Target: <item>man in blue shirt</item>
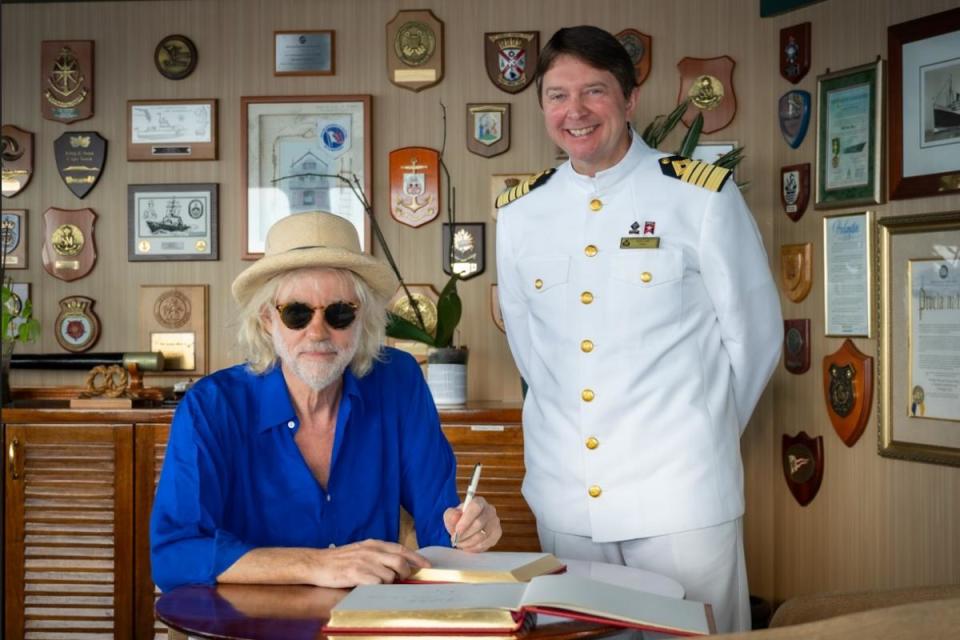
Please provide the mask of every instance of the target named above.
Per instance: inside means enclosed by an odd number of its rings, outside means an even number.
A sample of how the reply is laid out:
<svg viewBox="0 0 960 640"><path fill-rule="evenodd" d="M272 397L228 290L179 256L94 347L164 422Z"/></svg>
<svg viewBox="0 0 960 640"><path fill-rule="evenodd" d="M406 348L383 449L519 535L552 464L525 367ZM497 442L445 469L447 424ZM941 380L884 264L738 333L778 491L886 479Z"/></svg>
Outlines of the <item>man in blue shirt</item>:
<svg viewBox="0 0 960 640"><path fill-rule="evenodd" d="M420 545L447 545L456 531L461 549L480 552L493 546L503 533L495 509L477 496L463 512L455 488L455 457L440 428L437 413L416 361L403 352L383 347L386 299L396 289L397 281L387 264L362 253L353 224L330 213L312 212L285 217L268 232L265 256L238 276L232 290L241 308L239 340L248 362L204 377L186 394L174 417L151 521L151 556L154 581L165 591L184 584L245 583L299 583L342 588L404 579L414 568L428 566L426 559L397 543L401 505L413 516Z"/></svg>

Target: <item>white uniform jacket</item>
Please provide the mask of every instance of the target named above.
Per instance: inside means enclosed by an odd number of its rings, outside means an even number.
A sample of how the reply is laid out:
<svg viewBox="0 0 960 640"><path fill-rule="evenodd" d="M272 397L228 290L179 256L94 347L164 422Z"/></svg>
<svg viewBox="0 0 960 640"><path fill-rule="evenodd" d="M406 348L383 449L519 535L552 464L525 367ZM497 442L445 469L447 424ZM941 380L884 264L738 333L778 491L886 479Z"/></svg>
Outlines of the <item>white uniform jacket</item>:
<svg viewBox="0 0 960 640"><path fill-rule="evenodd" d="M663 174L659 160L666 155L651 149L636 135L627 154L616 166L591 177L577 174L567 161L547 182L499 210L496 237L499 296L508 339L516 364L529 386L523 409L526 475L522 492L540 523L553 530L609 542L667 534L709 526L740 517L744 507L739 438L779 358L783 331L778 295L756 224L732 179L718 193ZM659 248L621 248L621 238L659 238Z"/></svg>

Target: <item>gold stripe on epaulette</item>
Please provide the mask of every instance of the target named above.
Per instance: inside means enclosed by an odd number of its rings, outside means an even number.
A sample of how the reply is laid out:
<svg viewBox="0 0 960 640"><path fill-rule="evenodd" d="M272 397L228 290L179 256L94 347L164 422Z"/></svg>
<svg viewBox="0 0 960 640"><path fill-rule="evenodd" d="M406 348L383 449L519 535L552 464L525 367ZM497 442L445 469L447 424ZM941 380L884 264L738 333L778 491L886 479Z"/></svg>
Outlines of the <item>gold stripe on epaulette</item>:
<svg viewBox="0 0 960 640"><path fill-rule="evenodd" d="M549 178L556 170L552 168L543 171L502 192L497 198L495 204L498 209L529 193L533 189L545 184Z"/></svg>

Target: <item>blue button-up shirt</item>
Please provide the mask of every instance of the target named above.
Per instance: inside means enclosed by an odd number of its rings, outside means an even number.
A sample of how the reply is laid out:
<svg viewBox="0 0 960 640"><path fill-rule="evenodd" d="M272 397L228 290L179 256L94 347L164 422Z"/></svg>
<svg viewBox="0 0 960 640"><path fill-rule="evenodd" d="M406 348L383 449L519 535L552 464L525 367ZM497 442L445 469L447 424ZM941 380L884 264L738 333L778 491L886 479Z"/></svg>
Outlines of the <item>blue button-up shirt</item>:
<svg viewBox="0 0 960 640"><path fill-rule="evenodd" d="M451 543L441 517L446 508L457 505L454 455L440 428L438 415L418 365L408 354L386 348L384 361L375 363L373 371L358 379L348 370L344 373L328 482L325 491L312 474L293 439L300 426L279 366L259 376L240 365L222 370L199 381L180 402L173 421L151 519L151 557L154 580L163 591L185 584L214 584L218 575L251 549L259 547L328 547L367 539L398 540L400 506L412 514L421 546Z"/></svg>

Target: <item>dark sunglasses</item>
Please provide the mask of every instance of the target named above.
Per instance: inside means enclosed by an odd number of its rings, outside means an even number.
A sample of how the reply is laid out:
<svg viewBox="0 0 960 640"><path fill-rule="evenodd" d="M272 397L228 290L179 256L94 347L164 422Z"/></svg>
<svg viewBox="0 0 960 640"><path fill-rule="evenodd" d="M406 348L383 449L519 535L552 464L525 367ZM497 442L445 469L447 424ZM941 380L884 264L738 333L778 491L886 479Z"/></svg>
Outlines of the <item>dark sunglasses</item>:
<svg viewBox="0 0 960 640"><path fill-rule="evenodd" d="M313 307L303 302L292 302L276 306L280 319L287 328L293 330L302 330L309 325L318 309L322 309L325 322L333 329L342 330L350 326L357 316L358 304L350 302L338 301L325 306Z"/></svg>

